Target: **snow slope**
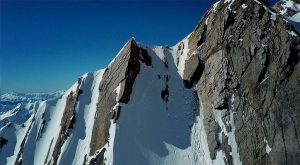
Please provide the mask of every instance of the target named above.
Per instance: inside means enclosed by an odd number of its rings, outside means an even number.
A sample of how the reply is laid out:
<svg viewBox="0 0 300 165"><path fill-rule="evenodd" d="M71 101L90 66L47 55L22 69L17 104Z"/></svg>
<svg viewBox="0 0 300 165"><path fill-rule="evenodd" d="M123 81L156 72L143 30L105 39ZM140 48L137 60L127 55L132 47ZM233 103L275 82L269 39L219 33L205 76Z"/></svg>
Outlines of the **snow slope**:
<svg viewBox="0 0 300 165"><path fill-rule="evenodd" d="M202 124L201 108L199 109L199 101L195 89L189 89L185 87L182 78L183 71L188 52L187 37L181 42L173 47L155 46L148 46L140 44L148 53L152 60L152 66L141 65L140 71L134 83L129 104L123 104L117 103L116 106L121 105L122 109L119 118L116 123L111 122L111 126L109 130L110 137L108 142L100 151L105 147L104 162L108 164L124 165L145 164L218 164L223 161L223 157L219 156L215 161L211 160L205 130ZM90 160L96 156L90 154L90 146L95 113L96 113L99 94L99 86L105 71L101 70L94 73L88 73L82 76L81 81L76 83L60 97L52 100L38 102L32 105L28 105L30 114L23 122L16 122L9 126L3 122L6 119L15 117L17 112L15 108L1 115L4 127L0 131L2 137L9 139L7 144L0 150L0 164L12 164L22 160L22 164L52 164L54 160L52 156L56 149L55 145L59 139L59 134L62 124L60 122L63 116L68 96L75 93L78 88L83 92L78 97L74 111L76 115L76 122L63 144L57 162L62 165L69 164L82 164L85 160ZM125 87L120 84L115 91L117 93L116 100L119 100ZM166 95L162 96L162 91L168 91ZM181 50L177 50L180 43L181 45Z"/></svg>
<svg viewBox="0 0 300 165"><path fill-rule="evenodd" d="M197 106L198 102L194 96L195 93L191 90L185 88L174 62L172 55L173 51L164 47L153 47L146 49L152 58L153 67L149 67L142 65L141 71L135 82L130 102L126 105L122 106L120 117L116 125L116 130L114 142L114 164L170 164L179 163L183 161L188 161L193 162L193 154L191 146L191 129L196 118L198 111ZM167 85L170 92L168 102L166 102L160 97L161 92ZM164 61L168 61L168 67L165 66ZM162 78L157 78L159 74ZM127 153L124 158L123 153Z"/></svg>
<svg viewBox="0 0 300 165"><path fill-rule="evenodd" d="M89 73L83 76L83 82L80 88L84 91L82 95L79 96L79 101L76 107L76 112L78 117L76 123L77 123L72 132L71 136L67 140L63 147L62 154L60 158L60 164L81 164L84 160L83 155L88 155L90 151L90 143L93 123L94 123L93 119L96 111L96 106L98 101L99 91L99 86L104 70L99 71L94 73Z"/></svg>
<svg viewBox="0 0 300 165"><path fill-rule="evenodd" d="M110 132L112 132L105 158L107 164L123 165L142 164L203 164L224 164L223 157L219 156L216 160L211 160L205 131L203 125L201 113L201 109L199 109L199 102L196 91L185 87L181 77L183 73L184 63L187 57L188 50L187 41L187 37L181 42L173 47L153 46L141 46L147 50L152 59L152 66L141 65L141 70L135 82L131 96L131 101L127 104L123 104L120 116L116 124L111 127ZM167 102L161 98L161 91L168 87L169 94ZM179 52L178 49L178 44L185 44L185 48ZM238 152L236 156L239 161ZM241 164L237 160L236 164Z"/></svg>
<svg viewBox="0 0 300 165"><path fill-rule="evenodd" d="M0 136L8 140L8 141L0 151L0 164L14 164L21 155L22 160L22 164L43 164L47 162L51 162L52 157L51 156L54 150L54 145L58 137L59 130L61 129L61 120L66 104L67 96L72 92L74 92L79 85L77 81L71 88L64 93L61 97L46 101L42 101L28 104L25 115L29 115L23 122L19 119L21 115L16 115L16 113L21 113L24 111L16 111L21 105L1 115L0 125L4 125L0 131ZM93 124L93 119L96 109L96 105L99 93L99 86L104 70L101 70L94 73L89 73L83 76L80 88L85 91L80 97L80 101L76 107L76 111L78 118L77 126L73 129L70 137L65 141L60 158L60 164L78 164L78 161L83 162L84 157L81 155L90 153L89 146L91 135L91 131ZM6 122L7 119L10 122Z"/></svg>

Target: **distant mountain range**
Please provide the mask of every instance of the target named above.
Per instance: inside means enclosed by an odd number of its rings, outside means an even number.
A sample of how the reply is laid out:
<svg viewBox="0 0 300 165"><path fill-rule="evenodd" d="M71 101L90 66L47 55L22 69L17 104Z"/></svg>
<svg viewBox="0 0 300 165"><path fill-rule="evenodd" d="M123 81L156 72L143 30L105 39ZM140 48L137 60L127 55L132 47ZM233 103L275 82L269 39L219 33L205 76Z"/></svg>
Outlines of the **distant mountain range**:
<svg viewBox="0 0 300 165"><path fill-rule="evenodd" d="M55 91L57 92L39 93L20 93L14 92L4 93L0 95L0 113L3 112L7 111L15 107L19 104L23 104L32 103L38 101L51 100L49 99L55 98L60 96L65 92L63 91Z"/></svg>
<svg viewBox="0 0 300 165"><path fill-rule="evenodd" d="M56 97L62 95L64 91L57 91L55 92L37 93L20 93L14 92L4 93L0 95L0 101L20 102L27 101L38 101L52 99L50 98Z"/></svg>
<svg viewBox="0 0 300 165"><path fill-rule="evenodd" d="M37 109L37 105L38 105L42 102L60 97L65 92L63 91L56 91L58 92L40 93L21 93L13 92L5 93L0 96L0 128L6 125L10 125L13 124L23 126L25 126L25 123L29 118ZM1 136L0 138L0 146L3 145L3 140L1 143ZM1 149L0 152L1 154Z"/></svg>

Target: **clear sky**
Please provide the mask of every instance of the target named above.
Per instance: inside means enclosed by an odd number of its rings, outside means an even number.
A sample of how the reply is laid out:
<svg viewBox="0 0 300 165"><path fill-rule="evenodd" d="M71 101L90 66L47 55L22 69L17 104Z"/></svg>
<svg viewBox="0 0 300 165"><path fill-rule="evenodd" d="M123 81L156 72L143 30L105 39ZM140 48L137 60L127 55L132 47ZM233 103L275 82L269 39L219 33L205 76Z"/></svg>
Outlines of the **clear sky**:
<svg viewBox="0 0 300 165"><path fill-rule="evenodd" d="M121 0L108 1L58 0L35 1L21 0L0 0L0 4L1 20L0 25L1 31L0 35L1 39L0 48L0 87L2 91L31 92L42 92L67 89L82 75L87 72L91 72L106 67L130 37L135 37L138 42L152 45L173 45L186 36L193 30L204 13L217 0L173 0L157 1L133 0L129 1Z"/></svg>

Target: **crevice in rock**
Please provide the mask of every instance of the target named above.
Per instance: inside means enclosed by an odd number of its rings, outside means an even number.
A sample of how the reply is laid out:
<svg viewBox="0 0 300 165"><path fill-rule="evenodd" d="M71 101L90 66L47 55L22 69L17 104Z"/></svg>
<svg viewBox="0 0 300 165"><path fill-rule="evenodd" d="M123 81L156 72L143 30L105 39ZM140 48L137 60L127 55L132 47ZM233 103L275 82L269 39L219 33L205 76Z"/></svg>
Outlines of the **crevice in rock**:
<svg viewBox="0 0 300 165"><path fill-rule="evenodd" d="M42 118L42 122L40 128L38 132L38 136L37 136L36 140L39 140L42 136L42 135L46 121L43 119Z"/></svg>
<svg viewBox="0 0 300 165"><path fill-rule="evenodd" d="M201 34L200 39L197 43L197 47L198 47L204 43L206 39L207 27L207 25L204 25L203 28L203 30Z"/></svg>
<svg viewBox="0 0 300 165"><path fill-rule="evenodd" d="M287 156L287 152L285 140L284 133L284 129L282 125L281 128L281 133L283 142L285 157L285 163L287 164L288 163Z"/></svg>
<svg viewBox="0 0 300 165"><path fill-rule="evenodd" d="M76 115L74 111L72 118L71 116L71 120L70 123L67 129L67 134L66 132L67 137L69 137L71 133L71 132L74 127L76 120Z"/></svg>
<svg viewBox="0 0 300 165"><path fill-rule="evenodd" d="M185 43L181 42L180 43L178 46L178 51L180 51L184 49L184 44Z"/></svg>
<svg viewBox="0 0 300 165"><path fill-rule="evenodd" d="M119 119L121 108L121 106L117 106L116 108L112 110L112 115L111 119L113 120L113 123L117 123L115 122Z"/></svg>
<svg viewBox="0 0 300 165"><path fill-rule="evenodd" d="M202 63L202 61L198 56L199 63L195 71L190 79L191 80L184 80L184 84L186 88L192 88L200 79L202 75L205 68L205 65L203 61Z"/></svg>
<svg viewBox="0 0 300 165"><path fill-rule="evenodd" d="M139 58L135 58L139 53L139 49L136 44L135 46L131 45L131 57L128 61L128 65L126 69L125 76L125 85L123 94L119 101L119 102L124 103L128 103L130 99L130 95L132 92L133 85L135 80L137 76L140 71L140 63L138 59ZM152 58L149 55L150 59ZM149 61L148 63L150 63Z"/></svg>
<svg viewBox="0 0 300 165"><path fill-rule="evenodd" d="M84 160L82 165L86 165L87 159L87 153L84 157Z"/></svg>
<svg viewBox="0 0 300 165"><path fill-rule="evenodd" d="M39 140L42 136L42 134L44 130L45 124L46 122L44 118L45 114L45 112L43 112L41 118L42 122L40 127L38 131L38 134L36 140Z"/></svg>
<svg viewBox="0 0 300 165"><path fill-rule="evenodd" d="M259 20L263 20L262 19L266 11L263 6L261 6L258 11L259 16Z"/></svg>
<svg viewBox="0 0 300 165"><path fill-rule="evenodd" d="M80 96L83 92L83 90L79 89L78 91L78 95L76 99L77 102L79 98L79 94Z"/></svg>
<svg viewBox="0 0 300 165"><path fill-rule="evenodd" d="M268 68L270 64L270 60L269 57L270 59L268 52L267 54L266 52L265 57L266 55L264 64L263 68L260 73L258 77L258 79L257 84L258 84L262 83L268 70Z"/></svg>
<svg viewBox="0 0 300 165"><path fill-rule="evenodd" d="M284 75L283 79L280 80L280 84L281 84L285 81L289 79L289 78L292 74L294 70L294 68L299 62L299 51L296 47L292 45L291 47L290 45L290 51L289 56L287 60L287 64L283 67L282 72Z"/></svg>
<svg viewBox="0 0 300 165"><path fill-rule="evenodd" d="M224 34L226 30L235 23L235 14L233 12L229 11L228 12L225 17L224 28L224 32L223 30Z"/></svg>
<svg viewBox="0 0 300 165"><path fill-rule="evenodd" d="M103 148L100 153L97 154L96 157L91 159L89 163L89 165L105 165L104 160L105 160L104 155L104 154L106 150L106 148Z"/></svg>
<svg viewBox="0 0 300 165"><path fill-rule="evenodd" d="M147 50L146 50L141 47L140 48L140 53L143 59L143 62L145 62L146 66L152 66L152 59L150 55L148 54Z"/></svg>
<svg viewBox="0 0 300 165"><path fill-rule="evenodd" d="M224 98L224 102L220 105L215 108L217 110L225 110L226 108L226 111L229 107L227 99L228 100L227 98Z"/></svg>
<svg viewBox="0 0 300 165"><path fill-rule="evenodd" d="M9 122L7 125L7 127L11 127L12 126L12 122Z"/></svg>

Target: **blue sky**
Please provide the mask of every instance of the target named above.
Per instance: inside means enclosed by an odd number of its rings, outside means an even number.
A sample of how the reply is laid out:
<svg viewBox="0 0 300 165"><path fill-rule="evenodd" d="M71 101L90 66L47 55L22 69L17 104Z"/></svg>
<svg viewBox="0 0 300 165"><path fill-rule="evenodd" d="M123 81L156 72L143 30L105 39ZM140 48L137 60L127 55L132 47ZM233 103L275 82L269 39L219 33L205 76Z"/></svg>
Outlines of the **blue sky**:
<svg viewBox="0 0 300 165"><path fill-rule="evenodd" d="M122 0L116 1L84 1L60 0L34 1L20 0L16 1L12 0L0 0L1 23L1 36L0 71L0 87L2 91L31 92L52 91L64 89L68 89L76 80L80 76L87 72L91 72L106 67L130 37L134 37L140 42L152 45L173 45L190 33L194 28L204 13L216 0L193 0L137 1L139 0L129 1Z"/></svg>

